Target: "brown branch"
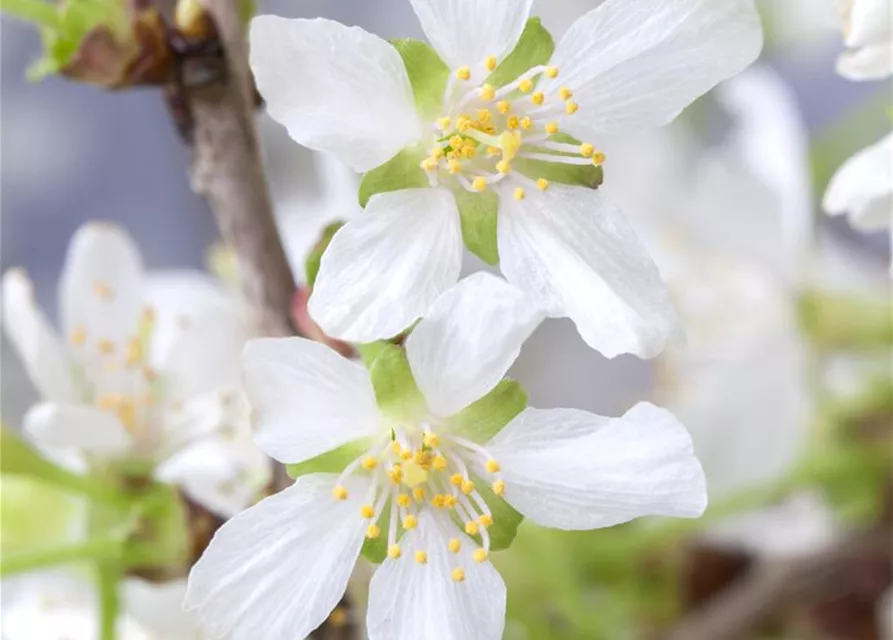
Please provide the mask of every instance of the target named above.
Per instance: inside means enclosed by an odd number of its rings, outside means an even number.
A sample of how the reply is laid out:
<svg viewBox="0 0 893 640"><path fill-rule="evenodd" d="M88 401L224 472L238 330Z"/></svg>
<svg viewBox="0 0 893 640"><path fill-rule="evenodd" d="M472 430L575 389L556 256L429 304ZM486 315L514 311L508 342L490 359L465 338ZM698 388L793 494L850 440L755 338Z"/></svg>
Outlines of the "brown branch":
<svg viewBox="0 0 893 640"><path fill-rule="evenodd" d="M673 629L661 636L660 640L730 640L749 637L754 629L778 610L780 604L791 599L810 595L841 582L851 560L863 550L889 550L891 531L885 530L850 537L824 551L799 559L780 562L765 562L685 619Z"/></svg>
<svg viewBox="0 0 893 640"><path fill-rule="evenodd" d="M275 223L271 201L260 158L254 116L253 84L250 73L244 29L235 0L205 0L206 8L213 18L225 56L225 74L222 81L188 89L187 97L192 123L191 135L193 154L191 177L193 189L207 198L225 241L235 250L241 291L263 334L274 336L295 335L291 320L291 301L296 287Z"/></svg>

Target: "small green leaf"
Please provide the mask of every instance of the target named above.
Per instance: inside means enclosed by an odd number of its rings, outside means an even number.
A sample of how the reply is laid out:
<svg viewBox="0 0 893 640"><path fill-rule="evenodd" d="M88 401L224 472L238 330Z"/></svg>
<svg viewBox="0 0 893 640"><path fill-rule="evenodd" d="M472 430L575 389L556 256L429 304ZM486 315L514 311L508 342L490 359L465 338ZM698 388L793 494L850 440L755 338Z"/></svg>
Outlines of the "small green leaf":
<svg viewBox="0 0 893 640"><path fill-rule="evenodd" d="M375 393L378 406L383 413L397 420L411 419L425 412L425 401L415 382L404 348L388 343L383 343L380 347L378 355L368 367Z"/></svg>
<svg viewBox="0 0 893 640"><path fill-rule="evenodd" d="M423 119L433 119L439 116L442 108L445 89L449 74L449 68L439 57L433 48L425 42L407 38L392 41L392 44L397 50L403 60L412 87L417 110Z"/></svg>
<svg viewBox="0 0 893 640"><path fill-rule="evenodd" d="M597 188L603 183L603 167L592 164L580 165L566 164L521 158L516 158L513 163L513 168L531 179L545 178L551 182L593 188ZM550 137L552 141L576 145L581 145L580 141L564 133L558 133ZM530 152L543 152L555 155L579 158L578 154L560 153L537 147L531 147Z"/></svg>
<svg viewBox="0 0 893 640"><path fill-rule="evenodd" d="M527 407L528 398L526 393L519 383L511 379L504 379L488 394L467 407L450 419L450 430L476 443L484 444L495 435L522 411Z"/></svg>
<svg viewBox="0 0 893 640"><path fill-rule="evenodd" d="M546 64L552 56L555 46L554 39L547 29L543 26L539 18L530 18L527 23L518 43L512 52L493 72L485 82L498 88L510 83L535 66Z"/></svg>
<svg viewBox="0 0 893 640"><path fill-rule="evenodd" d="M286 470L291 478L296 479L301 476L312 473L333 473L340 474L348 464L355 460L368 450L369 446L365 441L356 441L345 444L336 449L324 453L309 460L299 463L286 465Z"/></svg>
<svg viewBox="0 0 893 640"><path fill-rule="evenodd" d="M488 530L490 538L491 550L498 551L509 547L517 534L517 529L525 518L504 500L495 495L485 481L479 478L474 478L475 488L490 508L493 519L493 524Z"/></svg>
<svg viewBox="0 0 893 640"><path fill-rule="evenodd" d="M3 474L0 478L0 520L2 527L0 538L0 555L9 556L33 553L76 543L86 517L85 501L81 497L62 490L43 481L25 476Z"/></svg>
<svg viewBox="0 0 893 640"><path fill-rule="evenodd" d="M428 178L419 165L426 155L421 148L408 148L403 150L388 162L365 174L361 183L359 191L359 201L361 206L365 208L370 198L374 195L387 192L411 188L423 188L429 186Z"/></svg>
<svg viewBox="0 0 893 640"><path fill-rule="evenodd" d="M345 224L342 220L331 223L325 227L320 236L318 241L311 250L305 262L305 272L307 285L312 288L318 275L323 254L329 245L334 235Z"/></svg>
<svg viewBox="0 0 893 640"><path fill-rule="evenodd" d="M461 228L464 242L468 249L486 263L493 265L498 264L497 228L498 198L492 191L477 193L472 193L462 189L455 189L455 195L460 215Z"/></svg>

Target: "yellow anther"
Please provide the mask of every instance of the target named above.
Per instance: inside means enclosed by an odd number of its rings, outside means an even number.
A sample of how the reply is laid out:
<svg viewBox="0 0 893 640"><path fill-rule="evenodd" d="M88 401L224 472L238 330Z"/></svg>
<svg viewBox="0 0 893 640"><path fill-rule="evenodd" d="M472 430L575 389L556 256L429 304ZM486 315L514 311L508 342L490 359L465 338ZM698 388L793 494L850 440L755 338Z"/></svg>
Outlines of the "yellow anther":
<svg viewBox="0 0 893 640"><path fill-rule="evenodd" d="M402 523L404 529L409 530L415 529L419 523L415 515L410 514L405 516Z"/></svg>
<svg viewBox="0 0 893 640"><path fill-rule="evenodd" d="M475 146L469 144L465 144L467 145L463 146L461 155L466 159L471 159L475 157L477 153Z"/></svg>
<svg viewBox="0 0 893 640"><path fill-rule="evenodd" d="M112 394L106 394L99 396L96 400L96 405L100 410L109 411L116 409L123 400L120 396Z"/></svg>
<svg viewBox="0 0 893 640"><path fill-rule="evenodd" d="M470 79L471 75L471 71L468 66L464 66L460 68L455 71L455 77L460 80L466 81Z"/></svg>
<svg viewBox="0 0 893 640"><path fill-rule="evenodd" d="M513 196L515 200L521 201L525 199L526 195L525 188L519 187L514 190Z"/></svg>
<svg viewBox="0 0 893 640"><path fill-rule="evenodd" d="M559 91L559 95L561 99L566 101L573 97L573 92L570 88L566 87L562 87Z"/></svg>
<svg viewBox="0 0 893 640"><path fill-rule="evenodd" d="M452 158L447 163L449 173L454 174L461 172L461 164L459 160Z"/></svg>
<svg viewBox="0 0 893 640"><path fill-rule="evenodd" d="M458 135L454 135L449 138L449 143L451 148L455 150L459 150L463 147L465 143L464 138Z"/></svg>
<svg viewBox="0 0 893 640"><path fill-rule="evenodd" d="M536 105L542 105L545 101L545 97L544 93L540 92L535 92L531 97L532 102Z"/></svg>
<svg viewBox="0 0 893 640"><path fill-rule="evenodd" d="M361 515L363 518L370 519L374 517L375 513L374 508L370 505L365 505L361 507Z"/></svg>
<svg viewBox="0 0 893 640"><path fill-rule="evenodd" d="M492 71L496 69L498 62L496 56L490 55L485 60L485 66L488 71Z"/></svg>
<svg viewBox="0 0 893 640"><path fill-rule="evenodd" d="M545 191L549 188L550 184L548 180L544 178L541 178L536 181L536 185L539 190Z"/></svg>
<svg viewBox="0 0 893 640"><path fill-rule="evenodd" d="M458 498L454 495L444 495L444 508L454 508L458 503Z"/></svg>
<svg viewBox="0 0 893 640"><path fill-rule="evenodd" d="M93 286L93 291L96 296L104 300L110 300L114 298L115 293L111 286L106 283L101 281L96 281Z"/></svg>
<svg viewBox="0 0 893 640"><path fill-rule="evenodd" d="M501 480L497 480L492 484L491 488L494 494L500 497L504 495L505 491L505 482Z"/></svg>
<svg viewBox="0 0 893 640"><path fill-rule="evenodd" d="M573 115L579 110L579 106L576 102L572 101L568 101L565 106L565 110L568 115Z"/></svg>
<svg viewBox="0 0 893 640"><path fill-rule="evenodd" d="M457 538L453 538L449 540L448 545L449 550L453 553L458 553L461 548L461 541Z"/></svg>
<svg viewBox="0 0 893 640"><path fill-rule="evenodd" d="M484 84L479 91L479 95L482 100L489 102L495 98L496 90L492 85L488 84Z"/></svg>
<svg viewBox="0 0 893 640"><path fill-rule="evenodd" d="M430 432L426 432L424 436L424 446L431 448L435 448L439 446L440 440L438 436L434 433Z"/></svg>
<svg viewBox="0 0 893 640"><path fill-rule="evenodd" d="M461 483L460 489L464 495L470 495L474 491L475 487L472 481L466 480Z"/></svg>
<svg viewBox="0 0 893 640"><path fill-rule="evenodd" d="M477 111L477 117L479 125L484 125L492 120L492 114L490 110L486 108L482 108Z"/></svg>
<svg viewBox="0 0 893 640"><path fill-rule="evenodd" d="M419 564L427 564L427 554L424 550L420 550L415 552L415 562Z"/></svg>
<svg viewBox="0 0 893 640"><path fill-rule="evenodd" d="M439 166L439 162L437 158L432 157L428 157L423 159L420 165L422 169L428 172L434 171Z"/></svg>
<svg viewBox="0 0 893 640"><path fill-rule="evenodd" d="M366 537L370 539L377 539L380 535L381 531L380 527L374 524L370 524L366 531Z"/></svg>
<svg viewBox="0 0 893 640"><path fill-rule="evenodd" d="M442 456L438 455L433 458L432 462L432 466L435 470L442 471L447 467L448 463L446 459Z"/></svg>
<svg viewBox="0 0 893 640"><path fill-rule="evenodd" d="M462 474L457 473L450 476L450 483L455 486L461 486L465 479Z"/></svg>
<svg viewBox="0 0 893 640"><path fill-rule="evenodd" d="M445 131L449 129L452 123L451 117L440 117L436 122L437 126L441 131Z"/></svg>
<svg viewBox="0 0 893 640"><path fill-rule="evenodd" d="M408 508L411 504L409 495L405 494L400 494L397 498L397 504L401 507Z"/></svg>
<svg viewBox="0 0 893 640"><path fill-rule="evenodd" d="M465 571L461 568L457 567L452 571L451 576L452 580L457 583L465 581Z"/></svg>
<svg viewBox="0 0 893 640"><path fill-rule="evenodd" d="M497 102L496 109L502 114L507 114L511 109L511 102L504 100Z"/></svg>
<svg viewBox="0 0 893 640"><path fill-rule="evenodd" d="M594 155L595 149L593 145L589 143L584 143L580 145L579 153L584 157L590 158Z"/></svg>
<svg viewBox="0 0 893 640"><path fill-rule="evenodd" d="M127 365L131 366L136 364L141 361L143 354L143 350L141 341L133 337L128 343L125 353L125 361Z"/></svg>
<svg viewBox="0 0 893 640"><path fill-rule="evenodd" d="M97 342L97 348L99 352L103 354L108 355L114 352L115 346L113 342L107 339L102 339Z"/></svg>
<svg viewBox="0 0 893 640"><path fill-rule="evenodd" d="M394 465L387 473L392 483L396 485L400 483L403 477L402 470L399 465Z"/></svg>
<svg viewBox="0 0 893 640"><path fill-rule="evenodd" d="M373 470L377 467L378 461L374 456L368 456L364 458L361 464L362 468L366 470Z"/></svg>
<svg viewBox="0 0 893 640"><path fill-rule="evenodd" d="M516 116L510 116L507 120L507 125L506 125L508 129L513 130L518 128L520 123L520 119Z"/></svg>
<svg viewBox="0 0 893 640"><path fill-rule="evenodd" d="M521 92L526 93L530 92L533 87L533 82L529 79L525 79L519 83L518 87Z"/></svg>
<svg viewBox="0 0 893 640"><path fill-rule="evenodd" d="M444 501L445 496L437 494L432 497L431 502L432 506L436 508L443 508L445 500Z"/></svg>
<svg viewBox="0 0 893 640"><path fill-rule="evenodd" d="M397 559L401 557L402 553L400 546L396 544L391 544L388 549L388 557L392 559Z"/></svg>
<svg viewBox="0 0 893 640"><path fill-rule="evenodd" d="M559 69L553 66L549 66L544 72L547 77L553 79L559 76Z"/></svg>
<svg viewBox="0 0 893 640"><path fill-rule="evenodd" d="M544 127L546 132L550 134L556 134L559 130L559 126L557 122L549 122Z"/></svg>
<svg viewBox="0 0 893 640"><path fill-rule="evenodd" d="M336 607L331 613L328 618L328 622L332 627L341 628L346 626L349 621L348 614L344 608L340 607Z"/></svg>
<svg viewBox="0 0 893 640"><path fill-rule="evenodd" d="M409 461L413 456L413 452L412 451L408 449L404 449L400 454L401 459L405 461Z"/></svg>
<svg viewBox="0 0 893 640"><path fill-rule="evenodd" d="M413 496L417 502L422 502L425 497L425 492L424 488L420 487L415 487L413 490Z"/></svg>
<svg viewBox="0 0 893 640"><path fill-rule="evenodd" d="M417 451L414 456L414 463L426 471L429 467L430 468L432 456L429 451Z"/></svg>
<svg viewBox="0 0 893 640"><path fill-rule="evenodd" d="M489 528L494 523L492 516L489 514L482 514L479 519L480 524L485 528Z"/></svg>
<svg viewBox="0 0 893 640"><path fill-rule="evenodd" d="M470 536L474 536L478 534L479 530L478 524L472 521L465 524L465 532Z"/></svg>
<svg viewBox="0 0 893 640"><path fill-rule="evenodd" d="M526 130L529 129L533 126L533 120L529 117L525 116L525 117L521 119L520 124L521 127Z"/></svg>
<svg viewBox="0 0 893 640"><path fill-rule="evenodd" d="M485 562L488 558L488 551L482 548L477 548L473 553L473 558L476 562L481 563Z"/></svg>
<svg viewBox="0 0 893 640"><path fill-rule="evenodd" d="M474 121L469 117L465 115L461 115L457 120L456 124L456 128L461 132L465 132L473 127Z"/></svg>
<svg viewBox="0 0 893 640"><path fill-rule="evenodd" d="M402 448L401 444L397 441L393 441L391 447L393 453L398 455L402 452Z"/></svg>
<svg viewBox="0 0 893 640"><path fill-rule="evenodd" d="M444 157L444 152L443 148L439 147L436 147L431 153L431 157L436 159L438 160Z"/></svg>
<svg viewBox="0 0 893 640"><path fill-rule="evenodd" d="M596 165L602 165L606 160L606 155L601 152L596 152L593 156L593 163Z"/></svg>
<svg viewBox="0 0 893 640"><path fill-rule="evenodd" d="M491 146L487 147L487 155L491 157L495 157L500 155L502 154L502 150L501 149L497 147L496 147Z"/></svg>
<svg viewBox="0 0 893 640"><path fill-rule="evenodd" d="M483 191L487 189L488 183L486 178L480 176L475 178L472 182L472 188L476 191Z"/></svg>
<svg viewBox="0 0 893 640"><path fill-rule="evenodd" d="M336 485L332 491L332 496L337 500L346 500L348 497L348 492L346 488L340 485Z"/></svg>
<svg viewBox="0 0 893 640"><path fill-rule="evenodd" d="M86 333L84 327L78 327L71 332L69 338L72 345L76 346L80 346L84 344L86 340Z"/></svg>
<svg viewBox="0 0 893 640"><path fill-rule="evenodd" d="M511 169L511 165L508 161L502 160L496 164L496 168L498 172L504 175L510 173Z"/></svg>
<svg viewBox="0 0 893 640"><path fill-rule="evenodd" d="M490 473L496 473L500 471L501 467L499 463L494 459L488 459L485 465L486 470Z"/></svg>

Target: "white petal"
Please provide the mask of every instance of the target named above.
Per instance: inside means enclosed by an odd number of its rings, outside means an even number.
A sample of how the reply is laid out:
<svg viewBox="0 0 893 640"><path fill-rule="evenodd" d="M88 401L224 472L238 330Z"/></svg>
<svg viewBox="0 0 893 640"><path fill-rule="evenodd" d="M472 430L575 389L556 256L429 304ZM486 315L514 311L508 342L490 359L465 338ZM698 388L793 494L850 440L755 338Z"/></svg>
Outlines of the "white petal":
<svg viewBox="0 0 893 640"><path fill-rule="evenodd" d="M111 414L87 405L43 403L31 408L23 418L23 431L42 449L62 451L71 450L105 457L119 455L127 450L132 444L131 436L117 418Z"/></svg>
<svg viewBox="0 0 893 640"><path fill-rule="evenodd" d="M178 579L163 583L157 583L135 578L131 578L125 581L123 594L124 608L129 615L147 629L151 629L160 638L169 638L173 640L187 640L201 637L192 615L181 610L186 590L186 579ZM122 640L130 640L130 636L121 636Z"/></svg>
<svg viewBox="0 0 893 640"><path fill-rule="evenodd" d="M327 335L346 341L368 342L396 335L425 313L433 302L458 280L461 266L462 242L458 210L452 194L447 189L410 189L376 195L369 202L364 214L337 231L322 259L321 266L309 303L309 313Z"/></svg>
<svg viewBox="0 0 893 640"><path fill-rule="evenodd" d="M756 58L763 44L760 20L751 0L608 0L578 20L557 45L551 62L561 70L558 78L542 83L542 90L547 92L560 86L570 87L580 108L576 116L567 119L562 128L577 137L598 144L599 136L621 132L631 132L668 123L692 102L719 82L739 72Z"/></svg>
<svg viewBox="0 0 893 640"><path fill-rule="evenodd" d="M893 74L893 46L888 44L871 45L845 52L838 59L836 69L839 74L851 80L857 81L868 80L881 80Z"/></svg>
<svg viewBox="0 0 893 640"><path fill-rule="evenodd" d="M63 343L37 304L32 284L23 270L13 269L4 274L2 286L3 290L3 327L32 381L43 399L55 401L70 401L75 399L77 394L72 374L72 364Z"/></svg>
<svg viewBox="0 0 893 640"><path fill-rule="evenodd" d="M155 310L151 350L152 365L163 377L169 399L184 401L204 393L226 391L238 388L239 382L241 353L250 335L248 322L239 299L218 281L201 273L183 271L179 272L164 272L150 277L148 284L148 301Z"/></svg>
<svg viewBox="0 0 893 640"><path fill-rule="evenodd" d="M394 47L380 38L357 27L350 27L325 19L287 19L266 15L252 19L250 30L251 64L258 89L266 101L269 114L287 128L292 138L309 148L333 153L357 172L365 172L388 161L401 149L421 136L421 127L415 109L411 86L401 58Z"/></svg>
<svg viewBox="0 0 893 640"><path fill-rule="evenodd" d="M697 517L705 510L707 497L703 472L693 452L691 439L683 426L667 411L646 403L639 403L621 418L607 418L575 409L525 410L486 445L487 450L501 464L501 473L506 485L505 499L517 510L539 524L562 529L579 530L610 526L648 515Z"/></svg>
<svg viewBox="0 0 893 640"><path fill-rule="evenodd" d="M498 225L498 242L501 268L509 282L529 292L555 316L572 318L585 342L609 358L626 352L649 358L661 351L669 337L680 338L681 332L667 292L655 265L621 213L597 191L580 187L553 185L544 193L532 193L523 201L517 201L508 195L501 197Z"/></svg>
<svg viewBox="0 0 893 640"><path fill-rule="evenodd" d="M360 366L346 359L322 344L300 338L252 340L246 347L243 358L245 392L253 409L256 443L273 458L285 463L297 463L311 458L351 441L376 433L379 417L373 389L367 372Z"/></svg>
<svg viewBox="0 0 893 640"><path fill-rule="evenodd" d="M84 331L89 342L94 343L99 340L108 340L120 346L136 334L143 310L144 295L142 263L138 249L130 237L117 226L105 223L90 223L80 228L71 241L59 288L62 328L68 333Z"/></svg>
<svg viewBox="0 0 893 640"><path fill-rule="evenodd" d="M184 608L196 611L201 627L213 638L226 637L232 640L255 640L259 638L304 638L325 620L344 593L350 574L359 555L368 523L359 513L369 485L355 477L345 485L349 492L349 500L334 500L331 493L336 477L320 473L300 477L293 486L242 512L218 530L206 551L190 573Z"/></svg>
<svg viewBox="0 0 893 640"><path fill-rule="evenodd" d="M269 479L269 459L250 442L228 441L221 437L203 439L184 449L162 463L156 471L155 477L164 482L177 485L192 499L210 511L226 519L232 517L251 504L260 496Z"/></svg>
<svg viewBox="0 0 893 640"><path fill-rule="evenodd" d="M454 414L485 395L497 385L519 354L522 345L545 316L533 299L501 279L482 272L465 279L438 299L406 341L406 352L415 380L426 399L429 409L437 415L446 417Z"/></svg>
<svg viewBox="0 0 893 640"><path fill-rule="evenodd" d="M846 45L850 47L856 47L880 43L890 40L893 36L893 16L891 16L891 3L887 0L847 0L844 4L844 11L845 23L844 28Z"/></svg>
<svg viewBox="0 0 893 640"><path fill-rule="evenodd" d="M511 53L519 39L529 16L533 0L411 0L426 36L443 60L453 69L465 66L476 67L489 56L495 56L499 61Z"/></svg>
<svg viewBox="0 0 893 640"><path fill-rule="evenodd" d="M893 172L893 134L889 134L879 142L859 152L845 162L833 177L825 194L823 205L825 210L832 214L850 212L850 219L854 226L868 230L890 226L893 213L890 208L890 195L893 190L891 179Z"/></svg>
<svg viewBox="0 0 893 640"><path fill-rule="evenodd" d="M476 544L447 519L436 521L429 509L419 516L419 526L401 539L402 558L396 560L387 559L374 574L370 586L367 626L370 640L416 640L436 638L440 640L499 640L503 635L506 601L506 589L503 580L490 562L478 563L471 557ZM458 538L461 542L460 553L454 554L447 549L449 538ZM461 567L466 575L463 582L454 582L450 573L457 567ZM424 565L415 562L415 551L426 551L427 561Z"/></svg>

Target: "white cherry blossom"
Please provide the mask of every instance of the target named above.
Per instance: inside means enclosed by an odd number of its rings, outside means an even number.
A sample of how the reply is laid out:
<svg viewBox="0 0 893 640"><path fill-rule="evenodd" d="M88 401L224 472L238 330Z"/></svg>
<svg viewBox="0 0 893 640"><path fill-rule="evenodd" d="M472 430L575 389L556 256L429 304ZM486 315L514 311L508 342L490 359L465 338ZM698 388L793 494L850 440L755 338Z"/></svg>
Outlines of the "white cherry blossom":
<svg viewBox="0 0 893 640"><path fill-rule="evenodd" d="M146 275L137 248L125 233L110 224L91 223L81 228L73 237L59 287L60 336L37 305L31 283L22 269L9 270L3 277L3 327L43 400L28 411L21 427L30 440L48 456L79 470L137 463L160 479L179 483L187 494L221 516L228 517L251 503L267 478L265 456L247 439L248 419L245 401L239 390L239 354L250 333L239 306L220 284L200 274L175 272Z"/></svg>
<svg viewBox="0 0 893 640"><path fill-rule="evenodd" d="M538 297L551 316L572 318L585 342L610 357L627 352L650 358L681 331L656 269L622 214L594 189L566 185L520 172L520 165L543 161L564 167L601 165L606 160L598 145L608 137L666 124L698 96L751 63L761 48L761 28L751 0L608 0L580 18L558 43L549 63L531 68L503 87L488 85L487 78L516 47L528 17L532 0L411 0L430 43L450 70L440 111L424 114L415 106L409 76L395 47L375 35L328 20L288 20L271 16L256 17L251 26L251 65L271 116L284 125L295 140L311 148L332 153L360 173L388 162L404 148L421 154L420 176L430 186L373 195L363 216L338 231L324 256L309 311L326 333L342 340L365 342L397 334L426 312L429 305L458 279L462 252L462 232L456 198L464 192L494 191L499 201L496 235L502 271L510 282ZM565 132L581 142L566 143L552 137Z"/></svg>
<svg viewBox="0 0 893 640"><path fill-rule="evenodd" d="M387 556L371 581L367 626L371 640L412 640L437 637L446 640L498 640L503 634L506 597L505 584L489 561L492 531L497 531L508 505L539 524L565 529L589 529L619 524L647 514L697 517L707 504L704 478L685 430L668 411L640 403L620 418L607 418L574 409L523 410L497 434L481 436L459 418L463 410L495 389L542 315L524 294L491 275L475 274L442 296L405 342L406 358L425 405L400 419L379 407L368 372L322 345L298 338L251 341L244 355L245 386L254 411L257 443L269 454L284 463L297 463L356 442L356 457L339 474L315 473L300 476L294 485L236 516L220 529L190 575L186 603L212 638L285 640L304 636L324 621L340 599L365 540L387 540Z"/></svg>

